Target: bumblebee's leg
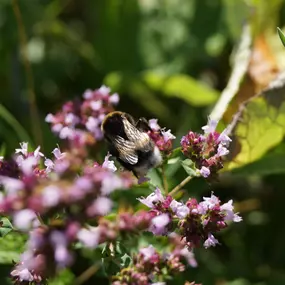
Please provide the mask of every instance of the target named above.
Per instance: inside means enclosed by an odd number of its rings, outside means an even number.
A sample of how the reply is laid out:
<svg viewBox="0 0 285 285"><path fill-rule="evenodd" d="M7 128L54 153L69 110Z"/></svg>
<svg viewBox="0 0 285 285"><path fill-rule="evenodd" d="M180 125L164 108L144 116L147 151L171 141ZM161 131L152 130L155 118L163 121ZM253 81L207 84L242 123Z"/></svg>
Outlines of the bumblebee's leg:
<svg viewBox="0 0 285 285"><path fill-rule="evenodd" d="M146 131L151 131L151 127L150 129L148 122L145 118L139 118L139 119L136 124L136 127L141 131L148 132Z"/></svg>

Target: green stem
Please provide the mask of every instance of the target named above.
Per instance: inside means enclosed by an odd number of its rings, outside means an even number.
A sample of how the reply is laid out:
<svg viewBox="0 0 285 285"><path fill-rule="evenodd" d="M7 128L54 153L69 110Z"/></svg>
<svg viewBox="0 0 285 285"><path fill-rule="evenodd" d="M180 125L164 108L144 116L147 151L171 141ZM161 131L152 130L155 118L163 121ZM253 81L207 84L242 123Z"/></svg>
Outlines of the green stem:
<svg viewBox="0 0 285 285"><path fill-rule="evenodd" d="M165 166L164 163L161 167L162 175L163 185L165 193L166 194L168 194L168 185L167 178L165 174Z"/></svg>
<svg viewBox="0 0 285 285"><path fill-rule="evenodd" d="M182 181L174 188L172 190L169 194L171 196L175 195L179 190L183 187L194 177L191 176L186 177L183 181Z"/></svg>
<svg viewBox="0 0 285 285"><path fill-rule="evenodd" d="M100 266L100 264L99 263L95 263L88 268L78 277L76 279L74 283L74 285L79 285L84 283L89 279L99 270Z"/></svg>

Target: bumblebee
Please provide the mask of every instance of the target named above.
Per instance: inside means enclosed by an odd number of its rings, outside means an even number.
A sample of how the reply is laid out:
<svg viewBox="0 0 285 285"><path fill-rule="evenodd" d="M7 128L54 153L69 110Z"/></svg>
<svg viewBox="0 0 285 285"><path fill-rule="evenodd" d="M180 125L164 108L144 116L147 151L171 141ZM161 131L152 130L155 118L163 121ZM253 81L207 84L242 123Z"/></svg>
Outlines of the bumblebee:
<svg viewBox="0 0 285 285"><path fill-rule="evenodd" d="M109 152L116 157L120 164L129 171L132 171L137 178L142 178L147 174L148 170L161 164L162 160L161 154L158 148L151 139L147 133L147 131L151 130L146 119L141 118L136 122L132 116L126 113L118 111L115 111L108 114L104 119L101 126L102 133L109 146Z"/></svg>

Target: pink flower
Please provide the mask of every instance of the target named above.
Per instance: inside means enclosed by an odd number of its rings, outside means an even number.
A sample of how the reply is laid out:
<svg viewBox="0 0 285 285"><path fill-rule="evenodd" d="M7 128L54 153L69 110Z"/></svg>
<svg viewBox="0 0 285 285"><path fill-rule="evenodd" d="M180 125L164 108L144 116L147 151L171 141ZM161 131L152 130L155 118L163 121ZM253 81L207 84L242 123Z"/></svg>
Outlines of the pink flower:
<svg viewBox="0 0 285 285"><path fill-rule="evenodd" d="M62 153L59 147L57 148L55 148L52 152L54 155L56 159L60 159L64 157L65 155L65 153Z"/></svg>
<svg viewBox="0 0 285 285"><path fill-rule="evenodd" d="M207 134L214 132L216 129L218 122L217 120L212 120L209 118L208 117L208 121L207 125L203 126L202 129L203 131L204 129L204 133Z"/></svg>
<svg viewBox="0 0 285 285"><path fill-rule="evenodd" d="M153 234L157 235L161 235L166 234L167 230L166 226L169 224L170 220L169 215L165 213L163 214L162 214L153 218L151 222L150 230Z"/></svg>
<svg viewBox="0 0 285 285"><path fill-rule="evenodd" d="M218 244L219 244L218 240L211 234L209 234L207 239L204 243L204 246L206 249L210 247L215 247L217 243Z"/></svg>
<svg viewBox="0 0 285 285"><path fill-rule="evenodd" d="M237 214L233 212L234 208L232 204L233 204L233 200L229 200L228 202L220 206L220 210L224 212L225 212L225 221L229 221L238 222L242 221L242 218Z"/></svg>
<svg viewBox="0 0 285 285"><path fill-rule="evenodd" d="M54 185L52 185L45 187L42 191L42 202L45 207L51 207L55 206L60 202L61 194L61 189Z"/></svg>
<svg viewBox="0 0 285 285"><path fill-rule="evenodd" d="M77 237L80 242L86 247L94 249L95 248L98 246L100 237L100 231L98 227L91 227L88 229L82 229L78 232Z"/></svg>
<svg viewBox="0 0 285 285"><path fill-rule="evenodd" d="M55 118L54 117L50 112L49 115L48 113L45 119L45 122L49 123L53 123Z"/></svg>
<svg viewBox="0 0 285 285"><path fill-rule="evenodd" d="M174 140L176 138L171 132L171 130L165 131L162 130L161 132L163 136L165 142L169 141L170 140Z"/></svg>
<svg viewBox="0 0 285 285"><path fill-rule="evenodd" d="M160 127L157 122L158 122L158 119L150 119L149 122L149 126L152 130L157 131L161 130L160 129Z"/></svg>
<svg viewBox="0 0 285 285"><path fill-rule="evenodd" d="M159 188L156 188L155 192L150 194L150 195L145 198L138 198L139 201L145 205L150 208L153 208L155 206L154 203L161 202L165 201L164 200L164 197L163 197L161 192Z"/></svg>
<svg viewBox="0 0 285 285"><path fill-rule="evenodd" d="M229 152L229 150L221 144L219 144L217 152L217 154L219 157L227 155Z"/></svg>
<svg viewBox="0 0 285 285"><path fill-rule="evenodd" d="M23 209L25 210L21 210L15 213L13 218L13 222L16 228L17 228L21 230L27 230L31 228L34 221L38 221L37 220L36 214L32 210L28 209Z"/></svg>
<svg viewBox="0 0 285 285"><path fill-rule="evenodd" d="M186 217L190 212L189 208L187 206L180 202L175 201L177 200L172 200L170 204L170 208L171 208L178 218L182 218L182 219Z"/></svg>
<svg viewBox="0 0 285 285"><path fill-rule="evenodd" d="M113 94L113 95L109 97L109 102L112 104L117 105L119 102L119 95L116 93Z"/></svg>
<svg viewBox="0 0 285 285"><path fill-rule="evenodd" d="M23 142L21 143L20 144L21 149L20 147L20 149L16 149L15 152L16 154L20 153L24 155L25 156L27 156L28 152L28 144L27 142Z"/></svg>
<svg viewBox="0 0 285 285"><path fill-rule="evenodd" d="M87 210L89 216L98 215L102 216L106 215L111 211L113 203L109 198L105 197L101 196L103 197L98 197Z"/></svg>
<svg viewBox="0 0 285 285"><path fill-rule="evenodd" d="M209 177L210 173L211 173L209 168L208 168L204 166L202 166L202 167L199 171L199 172L201 175L202 176L206 178Z"/></svg>
<svg viewBox="0 0 285 285"><path fill-rule="evenodd" d="M114 161L108 159L111 157L111 154L108 153L105 157L104 161L102 165L102 167L110 170L113 172L114 172L118 169L117 168L114 163Z"/></svg>
<svg viewBox="0 0 285 285"><path fill-rule="evenodd" d="M151 245L147 246L149 247L142 248L138 251L143 255L144 260L146 261L151 259L152 256L156 254L156 252L155 248Z"/></svg>

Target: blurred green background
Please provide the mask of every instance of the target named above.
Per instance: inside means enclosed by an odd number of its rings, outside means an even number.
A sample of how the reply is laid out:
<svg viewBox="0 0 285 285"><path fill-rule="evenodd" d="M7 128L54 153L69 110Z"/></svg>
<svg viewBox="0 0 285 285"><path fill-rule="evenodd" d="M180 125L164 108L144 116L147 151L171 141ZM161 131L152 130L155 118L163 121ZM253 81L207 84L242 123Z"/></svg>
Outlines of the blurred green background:
<svg viewBox="0 0 285 285"><path fill-rule="evenodd" d="M244 80L236 79L241 85L223 118L223 123L228 124L240 103L262 90L284 66L285 51L276 33L276 27L285 25L285 0L84 0L0 0L0 142L1 152L9 156L18 145L19 141L28 141L34 145L41 144L43 151L47 154L53 149L58 141L44 121L46 114L56 112L65 101L79 97L87 88L96 89L104 83L120 94L121 101L118 108L137 117L158 118L161 126L169 127L177 137L176 147L182 135L191 130L198 131L206 122L209 114L226 86L234 68L238 68L239 62L234 65L233 59L246 23L251 29L250 60L243 73ZM213 191L223 200L233 198L244 219L242 223L232 226L218 237L222 245L208 250L196 250L199 268L187 271L186 278L207 285L285 285L285 227L284 223L285 177L285 150L282 133L274 143L268 144L255 158L242 161L238 171L226 172L222 175L219 183L209 185L198 179L194 180L186 188L190 195L201 197ZM11 263L21 249L13 236L9 235L0 241L1 284L5 284ZM170 185L174 186L185 177L184 169L173 169L168 172ZM68 284L68 276L64 276L54 284ZM258 122L253 128L257 130L262 123ZM269 142L275 136L272 132L268 137ZM279 108L277 113L283 115L284 111ZM250 148L255 148L254 138ZM95 280L85 284L94 284ZM279 107L284 103L281 99Z"/></svg>

